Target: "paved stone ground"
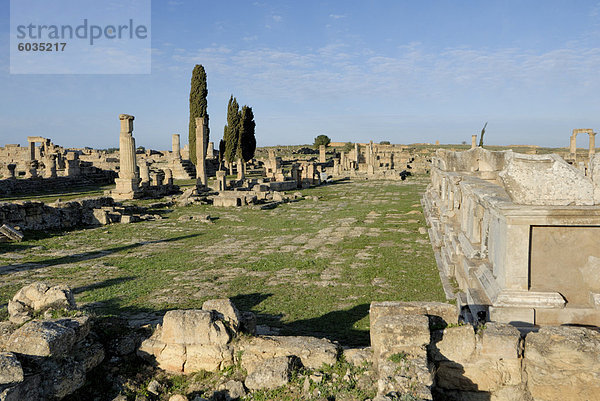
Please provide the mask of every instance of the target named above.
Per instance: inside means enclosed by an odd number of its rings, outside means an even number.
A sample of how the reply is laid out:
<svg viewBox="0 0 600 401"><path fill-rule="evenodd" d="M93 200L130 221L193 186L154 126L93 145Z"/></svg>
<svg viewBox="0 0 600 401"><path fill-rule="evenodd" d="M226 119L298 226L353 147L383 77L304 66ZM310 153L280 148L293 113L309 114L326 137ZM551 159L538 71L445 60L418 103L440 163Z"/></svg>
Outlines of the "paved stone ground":
<svg viewBox="0 0 600 401"><path fill-rule="evenodd" d="M75 289L77 301L101 313L120 313L134 316L139 320L160 315L166 309L196 307L208 298L233 297L240 308L254 310L265 323L284 326L305 323L317 331L326 326L328 314L339 313L354 316L345 329L367 328L368 324L364 306L375 300L445 300L425 229L419 199L427 181L427 177L417 177L404 182L368 181L346 181L304 191L305 195L318 196L320 200L305 199L267 211L199 206L160 210L165 219L127 225L123 224L44 235L18 244L0 245L0 304L5 304L21 286L37 280L53 283L66 283ZM178 222L178 216L208 213L216 220L211 224L194 221Z"/></svg>

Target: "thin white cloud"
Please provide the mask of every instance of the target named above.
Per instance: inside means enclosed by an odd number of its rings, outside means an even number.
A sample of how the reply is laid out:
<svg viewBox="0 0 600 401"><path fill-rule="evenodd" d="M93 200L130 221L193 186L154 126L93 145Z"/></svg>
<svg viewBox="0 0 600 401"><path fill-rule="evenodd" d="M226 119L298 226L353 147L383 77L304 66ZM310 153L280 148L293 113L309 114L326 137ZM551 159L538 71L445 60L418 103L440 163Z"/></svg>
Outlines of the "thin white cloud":
<svg viewBox="0 0 600 401"><path fill-rule="evenodd" d="M280 15L273 15L272 18L275 22L281 22L282 20L282 16Z"/></svg>
<svg viewBox="0 0 600 401"><path fill-rule="evenodd" d="M346 15L340 14L330 14L329 17L333 19L341 19L346 18Z"/></svg>
<svg viewBox="0 0 600 401"><path fill-rule="evenodd" d="M334 43L317 49L309 49L302 51L286 51L270 48L247 49L238 51L223 47L215 46L181 54L174 59L178 62L200 62L215 73L234 80L231 85L266 97L304 101L317 96L321 99L355 96L357 92L366 97L378 98L392 94L423 100L434 98L443 101L451 101L456 96L483 95L502 98L517 96L524 91L534 96L542 92L559 93L563 96L593 96L600 88L600 74L596 73L600 60L600 48L568 47L541 52L525 51L513 48L493 50L468 48L447 48L440 52L429 52L421 43L409 43L399 47L396 55L385 54L369 49L355 49L344 43Z"/></svg>

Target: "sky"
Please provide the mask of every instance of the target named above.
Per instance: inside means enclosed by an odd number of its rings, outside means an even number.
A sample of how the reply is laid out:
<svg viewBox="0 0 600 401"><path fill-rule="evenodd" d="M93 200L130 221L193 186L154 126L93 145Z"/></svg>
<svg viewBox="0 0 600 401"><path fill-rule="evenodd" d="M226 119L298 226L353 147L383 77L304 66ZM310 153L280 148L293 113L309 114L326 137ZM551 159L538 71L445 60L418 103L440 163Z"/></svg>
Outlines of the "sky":
<svg viewBox="0 0 600 401"><path fill-rule="evenodd" d="M258 146L310 144L318 134L326 134L334 141L412 143L467 143L488 122L484 141L490 145L529 144L566 148L572 128L600 129L600 1L519 1L416 0L256 1L154 0L151 4L151 73L143 74L10 74L10 17L8 0L0 0L0 144L15 143L26 145L26 136L43 136L64 147L118 147L120 113L135 115L134 134L138 146L166 150L171 148L171 134L180 132L183 146L188 136L190 78L195 63L204 65L207 75L211 141L219 142L226 122L227 101L233 93L239 104L253 107ZM587 147L587 138L578 138L579 147Z"/></svg>

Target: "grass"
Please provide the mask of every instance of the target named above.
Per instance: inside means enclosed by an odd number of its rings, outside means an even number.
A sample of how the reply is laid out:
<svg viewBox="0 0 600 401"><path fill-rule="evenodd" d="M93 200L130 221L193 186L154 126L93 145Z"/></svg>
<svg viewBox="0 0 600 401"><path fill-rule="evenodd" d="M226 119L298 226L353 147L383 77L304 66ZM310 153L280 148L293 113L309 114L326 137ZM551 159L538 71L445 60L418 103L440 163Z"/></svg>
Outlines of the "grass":
<svg viewBox="0 0 600 401"><path fill-rule="evenodd" d="M206 299L230 297L240 310L250 310L258 314L258 324L268 326L284 334L324 336L349 345L368 345L368 311L370 302L390 300L445 301L427 234L418 233L425 224L419 201L428 177L415 177L403 182L369 181L344 181L302 191L304 195L319 197L318 201L307 199L264 211L247 208L223 208L201 205L153 209L150 213L163 215L162 220L47 233L26 233L26 241L0 245L0 305L6 304L20 287L34 281L69 284L75 293L77 302L97 314L113 314L131 317L158 314L172 308L199 308ZM209 213L215 220L213 225L191 220L178 222L179 216Z"/></svg>

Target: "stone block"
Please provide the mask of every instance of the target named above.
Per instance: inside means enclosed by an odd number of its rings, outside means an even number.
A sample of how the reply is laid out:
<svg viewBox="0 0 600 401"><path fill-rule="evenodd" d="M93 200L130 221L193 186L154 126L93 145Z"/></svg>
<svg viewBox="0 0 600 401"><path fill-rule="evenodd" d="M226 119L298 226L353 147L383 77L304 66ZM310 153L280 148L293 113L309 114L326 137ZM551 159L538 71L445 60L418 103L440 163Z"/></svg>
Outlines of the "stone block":
<svg viewBox="0 0 600 401"><path fill-rule="evenodd" d="M480 331L481 354L483 357L497 359L515 359L519 357L521 353L521 336L519 331L513 326L506 324L488 322Z"/></svg>
<svg viewBox="0 0 600 401"><path fill-rule="evenodd" d="M222 321L215 319L210 311L202 310L173 310L167 312L164 317L160 335L160 340L165 343L172 344L208 344L225 345L230 341L231 336L226 329Z"/></svg>
<svg viewBox="0 0 600 401"><path fill-rule="evenodd" d="M441 339L432 345L432 358L437 361L450 361L460 363L468 361L475 352L476 344L475 332L472 326L467 324L462 326L445 328L441 334Z"/></svg>
<svg viewBox="0 0 600 401"><path fill-rule="evenodd" d="M266 336L246 339L241 341L238 347L243 352L242 359L242 366L249 372L253 371L258 364L267 359L284 356L297 356L300 360L303 366L312 369L318 369L322 368L323 364L333 365L337 361L338 347L329 340L312 337L296 336Z"/></svg>
<svg viewBox="0 0 600 401"><path fill-rule="evenodd" d="M35 356L59 356L64 355L70 351L76 340L76 335L75 330L71 328L53 321L39 321L35 320L26 323L12 333L6 345L6 349L11 352Z"/></svg>
<svg viewBox="0 0 600 401"><path fill-rule="evenodd" d="M535 400L588 400L597 399L600 392L600 368L598 362L600 358L600 333L586 328L578 327L561 326L559 327L543 327L537 332L530 332L525 339L524 367L527 374L527 387Z"/></svg>
<svg viewBox="0 0 600 401"><path fill-rule="evenodd" d="M205 301L202 306L202 310L208 311L212 311L217 314L217 318L227 323L232 332L237 333L240 329L242 321L242 315L231 301L230 299L214 299Z"/></svg>
<svg viewBox="0 0 600 401"><path fill-rule="evenodd" d="M431 326L444 326L448 324L456 324L458 321L458 314L455 305L438 302L413 302L391 301L385 301L383 302L372 302L370 306L370 321L371 325L375 324L379 317L393 315L428 315Z"/></svg>
<svg viewBox="0 0 600 401"><path fill-rule="evenodd" d="M566 163L562 158L555 154L547 155L534 155L512 154L507 160L504 168L499 174L513 202L525 205L550 205L554 206L579 205L594 205L594 185L591 179L585 176L582 172Z"/></svg>
<svg viewBox="0 0 600 401"><path fill-rule="evenodd" d="M0 387L2 386L15 384L23 381L24 377L22 366L14 354L10 352L0 352Z"/></svg>
<svg viewBox="0 0 600 401"><path fill-rule="evenodd" d="M260 362L251 373L249 373L245 381L246 387L251 390L272 389L288 384L292 372L297 365L297 358L293 356L282 356L280 357L270 358Z"/></svg>
<svg viewBox="0 0 600 401"><path fill-rule="evenodd" d="M430 341L429 322L427 317L423 315L395 315L391 316L382 316L377 319L375 323L371 325L370 336L371 334L371 344L373 351L373 364L377 368L381 360L386 359L393 354L400 353L415 355L426 355L425 350Z"/></svg>

